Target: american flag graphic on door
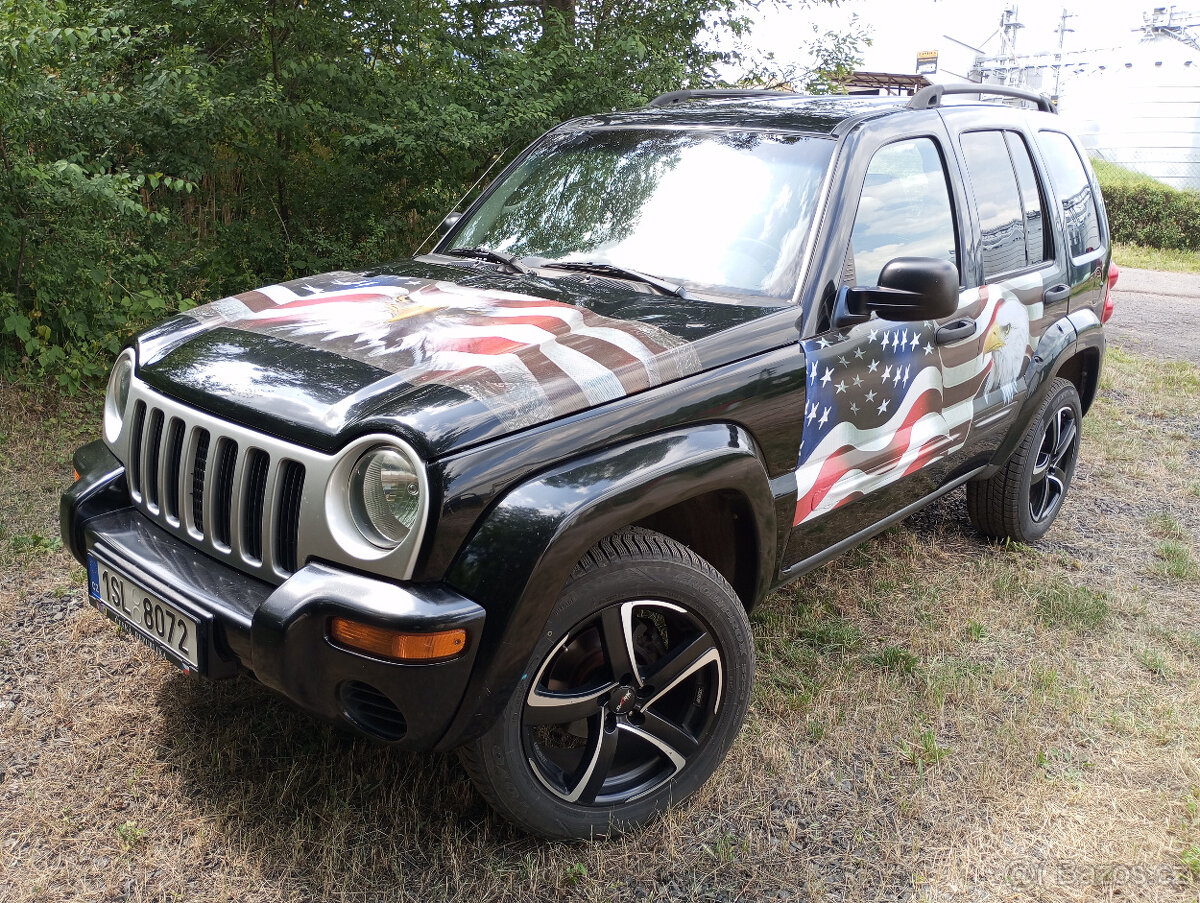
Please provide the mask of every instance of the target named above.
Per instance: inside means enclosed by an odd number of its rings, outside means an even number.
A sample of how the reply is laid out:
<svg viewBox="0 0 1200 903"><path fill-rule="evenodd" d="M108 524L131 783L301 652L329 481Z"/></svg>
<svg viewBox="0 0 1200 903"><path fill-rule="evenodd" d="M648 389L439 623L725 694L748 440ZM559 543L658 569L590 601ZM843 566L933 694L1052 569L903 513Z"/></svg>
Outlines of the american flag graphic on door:
<svg viewBox="0 0 1200 903"><path fill-rule="evenodd" d="M938 346L935 335L938 324L931 321L898 323L876 319L801 342L807 361L804 425L797 474L797 506L794 522L798 526L893 482L962 447L971 429L978 397L1010 402L1030 356L1030 323L1041 317L1041 305L1023 305L1013 293L993 284L961 293L958 315L976 320L974 335L952 345Z"/></svg>

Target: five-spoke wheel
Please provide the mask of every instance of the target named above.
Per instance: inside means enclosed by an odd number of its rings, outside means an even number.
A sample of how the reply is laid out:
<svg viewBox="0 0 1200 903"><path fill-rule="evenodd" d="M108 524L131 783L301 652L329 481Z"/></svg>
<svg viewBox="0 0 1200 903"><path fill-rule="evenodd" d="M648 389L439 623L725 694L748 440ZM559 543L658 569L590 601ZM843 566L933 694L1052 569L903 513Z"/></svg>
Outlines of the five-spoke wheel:
<svg viewBox="0 0 1200 903"><path fill-rule="evenodd" d="M1068 380L1057 378L1051 382L1046 396L1017 449L1002 469L989 479L972 481L967 486L968 511L974 525L989 537L1027 542L1035 541L1045 534L1059 513L1075 470L1080 443L1081 404L1075 386Z"/></svg>
<svg viewBox="0 0 1200 903"><path fill-rule="evenodd" d="M679 773L699 747L720 707L722 687L722 658L708 630L696 615L676 604L661 600L631 600L610 605L574 628L545 661L528 692L523 716L525 753L536 776L549 791L565 801L598 806L633 801L657 789Z"/></svg>
<svg viewBox="0 0 1200 903"><path fill-rule="evenodd" d="M753 672L753 647L744 607L722 575L684 546L651 531L631 527L597 544L576 568L549 620L528 669L503 718L477 742L463 750L464 763L482 793L503 814L529 830L552 837L573 838L604 835L640 824L697 789L720 763L745 718Z"/></svg>
<svg viewBox="0 0 1200 903"><path fill-rule="evenodd" d="M1074 406L1064 402L1048 419L1030 477L1029 500L1030 516L1035 523L1054 518L1063 499L1077 457L1079 440L1078 422Z"/></svg>

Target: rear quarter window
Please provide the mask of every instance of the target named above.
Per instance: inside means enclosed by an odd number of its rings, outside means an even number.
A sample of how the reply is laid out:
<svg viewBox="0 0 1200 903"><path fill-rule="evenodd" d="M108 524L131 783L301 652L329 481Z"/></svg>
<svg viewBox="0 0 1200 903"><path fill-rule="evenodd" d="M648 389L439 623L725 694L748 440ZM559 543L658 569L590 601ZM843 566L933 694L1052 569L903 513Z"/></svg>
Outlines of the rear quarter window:
<svg viewBox="0 0 1200 903"><path fill-rule="evenodd" d="M1077 258L1100 248L1101 242L1097 207L1083 162L1073 141L1064 132L1040 131L1039 139L1049 170L1049 174L1062 207L1067 230L1071 256Z"/></svg>

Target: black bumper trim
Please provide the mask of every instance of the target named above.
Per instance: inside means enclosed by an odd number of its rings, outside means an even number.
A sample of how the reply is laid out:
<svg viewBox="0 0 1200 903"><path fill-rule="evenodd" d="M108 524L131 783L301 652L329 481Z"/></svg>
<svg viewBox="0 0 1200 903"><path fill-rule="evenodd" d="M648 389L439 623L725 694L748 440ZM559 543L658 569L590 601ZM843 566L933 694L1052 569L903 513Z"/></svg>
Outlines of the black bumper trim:
<svg viewBox="0 0 1200 903"><path fill-rule="evenodd" d="M392 702L407 728L396 744L411 749L431 749L441 740L460 705L480 641L485 615L480 605L442 585L396 584L310 561L280 586L273 586L212 559L153 524L128 505L124 472L102 445L102 452L81 463L97 465L64 494L61 509L63 536L80 562L91 551L160 596L211 618L205 666L205 675L218 680L246 671L308 712L371 733L347 712L342 688L352 682L371 687ZM334 615L400 631L429 632L459 627L468 632L465 653L452 660L429 664L399 664L334 646L327 637L328 621Z"/></svg>
<svg viewBox="0 0 1200 903"><path fill-rule="evenodd" d="M254 611L269 598L273 587L209 559L196 549L175 539L130 508L90 518L83 527L85 551L92 553L162 597L183 602L185 609L195 609L214 618L219 629L210 631L209 653L204 674L213 680L233 677L243 668L252 670L253 646L251 630Z"/></svg>

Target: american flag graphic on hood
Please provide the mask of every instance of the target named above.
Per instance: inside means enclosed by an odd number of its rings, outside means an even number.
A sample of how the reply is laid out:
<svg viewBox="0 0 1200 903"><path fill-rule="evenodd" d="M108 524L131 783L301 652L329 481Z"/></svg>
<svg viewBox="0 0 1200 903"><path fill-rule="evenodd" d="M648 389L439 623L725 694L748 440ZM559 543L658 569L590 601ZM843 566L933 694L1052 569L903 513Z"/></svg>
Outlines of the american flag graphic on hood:
<svg viewBox="0 0 1200 903"><path fill-rule="evenodd" d="M701 364L689 343L652 324L604 316L580 306L527 295L404 276L365 277L351 273L334 273L239 294L187 313L202 322L268 335L368 363L394 375L395 380L417 386L435 384L453 388L485 404L492 413L513 428L525 427L656 386L699 371Z"/></svg>
<svg viewBox="0 0 1200 903"><path fill-rule="evenodd" d="M797 526L864 496L960 449L967 439L979 396L1010 402L1029 360L1031 323L1042 316L1041 304L1025 305L1011 292L993 284L962 293L957 317L975 319L976 329L968 339L939 347L935 338L938 322L895 323L877 319L802 342L807 362L806 405L797 479L798 499L794 522Z"/></svg>

